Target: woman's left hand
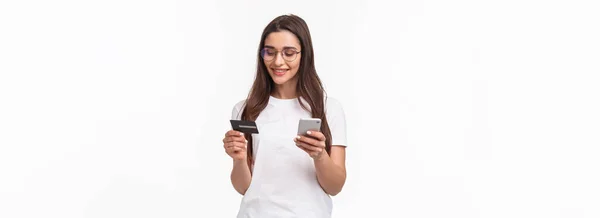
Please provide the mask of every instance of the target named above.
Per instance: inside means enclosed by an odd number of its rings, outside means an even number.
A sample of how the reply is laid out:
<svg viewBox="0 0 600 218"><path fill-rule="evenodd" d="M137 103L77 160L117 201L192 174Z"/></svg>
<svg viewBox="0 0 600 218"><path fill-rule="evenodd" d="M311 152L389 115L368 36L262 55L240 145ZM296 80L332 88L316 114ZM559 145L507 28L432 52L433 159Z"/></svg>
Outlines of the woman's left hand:
<svg viewBox="0 0 600 218"><path fill-rule="evenodd" d="M295 138L294 137L294 141L298 147L308 153L310 157L316 160L321 159L326 152L326 138L321 132L317 131L308 131L306 135L300 135Z"/></svg>

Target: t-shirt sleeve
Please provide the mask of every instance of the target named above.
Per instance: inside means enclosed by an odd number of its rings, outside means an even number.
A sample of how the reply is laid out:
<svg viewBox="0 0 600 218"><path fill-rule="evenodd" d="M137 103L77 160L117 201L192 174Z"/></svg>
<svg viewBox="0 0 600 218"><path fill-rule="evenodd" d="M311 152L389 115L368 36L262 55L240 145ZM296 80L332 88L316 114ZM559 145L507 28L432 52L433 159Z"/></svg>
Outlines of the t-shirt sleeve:
<svg viewBox="0 0 600 218"><path fill-rule="evenodd" d="M233 109L232 107L231 115L231 119L234 120L240 120L241 118L242 112L242 108L244 101L241 101L234 105Z"/></svg>
<svg viewBox="0 0 600 218"><path fill-rule="evenodd" d="M332 139L332 145L344 146L347 147L346 128L346 124L345 113L343 108L340 102L335 99L328 97L327 99L326 106L327 110L326 111L326 116L329 127L331 131Z"/></svg>

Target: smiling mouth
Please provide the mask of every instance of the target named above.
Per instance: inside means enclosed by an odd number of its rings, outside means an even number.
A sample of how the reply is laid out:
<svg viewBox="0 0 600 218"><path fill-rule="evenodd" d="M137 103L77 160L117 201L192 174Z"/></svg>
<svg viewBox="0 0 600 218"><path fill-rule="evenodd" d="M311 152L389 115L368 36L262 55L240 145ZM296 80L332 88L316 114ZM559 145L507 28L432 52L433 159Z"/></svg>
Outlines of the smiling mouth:
<svg viewBox="0 0 600 218"><path fill-rule="evenodd" d="M272 69L275 75L279 76L283 76L285 73L289 71L289 69Z"/></svg>

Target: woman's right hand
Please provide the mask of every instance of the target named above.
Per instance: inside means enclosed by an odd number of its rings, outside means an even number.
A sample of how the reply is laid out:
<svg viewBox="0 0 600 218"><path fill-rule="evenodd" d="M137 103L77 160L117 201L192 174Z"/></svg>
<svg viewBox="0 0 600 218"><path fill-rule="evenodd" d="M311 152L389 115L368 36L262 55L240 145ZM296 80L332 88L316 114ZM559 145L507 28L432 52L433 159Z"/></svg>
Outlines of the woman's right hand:
<svg viewBox="0 0 600 218"><path fill-rule="evenodd" d="M235 160L245 160L247 157L247 141L242 133L238 131L233 130L229 130L225 135L224 139L223 140L223 145L227 154Z"/></svg>

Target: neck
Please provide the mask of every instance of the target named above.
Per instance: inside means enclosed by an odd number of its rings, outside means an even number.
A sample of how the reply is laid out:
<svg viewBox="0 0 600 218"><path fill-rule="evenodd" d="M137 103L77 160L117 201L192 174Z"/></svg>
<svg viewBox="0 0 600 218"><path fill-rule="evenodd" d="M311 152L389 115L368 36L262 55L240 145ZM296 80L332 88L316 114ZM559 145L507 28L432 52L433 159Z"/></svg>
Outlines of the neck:
<svg viewBox="0 0 600 218"><path fill-rule="evenodd" d="M297 96L296 89L297 85L297 81L296 79L292 79L283 84L277 85L276 84L275 89L272 94L273 97L281 99L289 99L296 98Z"/></svg>

